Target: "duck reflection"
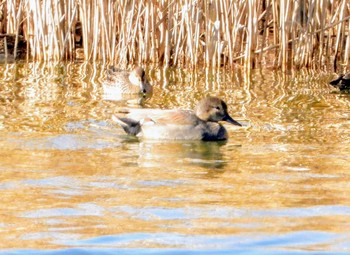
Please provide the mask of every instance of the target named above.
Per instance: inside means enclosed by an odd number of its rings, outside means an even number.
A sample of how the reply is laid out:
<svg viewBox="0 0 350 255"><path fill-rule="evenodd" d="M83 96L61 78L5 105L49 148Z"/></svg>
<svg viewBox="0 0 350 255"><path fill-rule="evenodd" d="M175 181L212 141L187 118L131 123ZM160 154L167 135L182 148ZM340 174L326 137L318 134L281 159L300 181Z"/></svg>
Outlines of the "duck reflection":
<svg viewBox="0 0 350 255"><path fill-rule="evenodd" d="M102 96L103 100L108 101L117 101L127 105L134 106L143 106L147 100L148 101L152 96L152 94L145 94L141 93L135 94L121 94L119 93L119 89L114 88L116 87L107 86L104 84L102 84L102 92L103 90Z"/></svg>
<svg viewBox="0 0 350 255"><path fill-rule="evenodd" d="M175 168L183 168L183 166L197 166L212 169L222 169L227 163L222 154L221 147L226 144L226 141L210 142L193 141L183 142L170 142L148 141L139 142L139 154L138 165L141 167L163 167L168 169Z"/></svg>

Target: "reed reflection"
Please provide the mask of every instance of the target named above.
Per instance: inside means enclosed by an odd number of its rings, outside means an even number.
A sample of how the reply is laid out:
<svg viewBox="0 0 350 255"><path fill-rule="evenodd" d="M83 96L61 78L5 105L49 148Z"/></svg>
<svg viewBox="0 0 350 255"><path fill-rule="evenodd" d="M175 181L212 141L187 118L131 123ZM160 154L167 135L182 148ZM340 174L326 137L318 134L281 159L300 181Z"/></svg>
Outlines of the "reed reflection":
<svg viewBox="0 0 350 255"><path fill-rule="evenodd" d="M307 239L312 231L313 237L328 235L348 241L349 225L345 223L349 215L349 129L349 98L347 94L333 93L327 82L329 75L324 78L318 73L295 73L291 76L275 72L252 72L249 80L245 81L239 73L226 73L218 79L216 75L207 77L199 72L193 76L184 71L170 70L165 75L161 69L151 70L151 81L156 80L155 93L144 105L150 108L193 108L198 99L208 94L223 97L229 106L230 113L239 112L245 122L252 123L250 128L233 129L226 125L230 138L225 142L190 142L148 141L127 137L122 130L108 122L116 107L125 106L124 102L105 100L100 79L103 75L102 67L85 64L51 68L28 66L2 66L0 93L1 128L0 151L0 188L1 192L0 225L0 248L29 248L41 250L52 248L82 247L87 250L94 246L123 247L174 247L173 242L180 247L196 248L199 241L205 250L213 244L219 245L226 240L253 241L273 243L280 242L283 250L296 240ZM305 250L334 244L321 238L313 245L304 245Z"/></svg>

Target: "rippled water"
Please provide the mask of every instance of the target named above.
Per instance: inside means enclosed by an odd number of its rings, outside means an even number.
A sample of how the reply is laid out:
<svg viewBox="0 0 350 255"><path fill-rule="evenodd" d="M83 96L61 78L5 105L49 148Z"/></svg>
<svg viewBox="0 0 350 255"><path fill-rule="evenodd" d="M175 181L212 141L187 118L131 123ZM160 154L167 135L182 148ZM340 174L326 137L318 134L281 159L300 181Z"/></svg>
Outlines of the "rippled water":
<svg viewBox="0 0 350 255"><path fill-rule="evenodd" d="M122 100L103 90L104 65L71 64L13 64L0 66L0 203L0 251L5 254L192 254L343 254L350 253L350 143L350 94L340 94L326 84L334 75L320 72L296 72L288 75L267 70L254 72L247 78L241 70L215 74L175 70L151 69L147 71L155 91L153 97L145 100L142 107L171 108L193 108L198 100L207 94L219 96L228 103L230 115L245 125L242 129L226 125L231 138L226 142L173 142L140 140L126 136L121 129L109 121L113 112L120 107L141 107L126 100Z"/></svg>

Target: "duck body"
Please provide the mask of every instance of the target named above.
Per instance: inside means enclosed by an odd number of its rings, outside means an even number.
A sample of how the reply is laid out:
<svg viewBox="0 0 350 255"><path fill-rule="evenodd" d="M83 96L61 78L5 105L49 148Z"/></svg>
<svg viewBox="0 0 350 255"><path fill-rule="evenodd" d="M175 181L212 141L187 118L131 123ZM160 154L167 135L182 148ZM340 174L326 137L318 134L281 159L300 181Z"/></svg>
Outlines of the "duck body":
<svg viewBox="0 0 350 255"><path fill-rule="evenodd" d="M123 70L118 69L114 67L110 67L107 71L107 78L103 85L104 89L107 91L113 91L114 94L150 94L154 91L148 80L146 76L143 68L139 67L134 68L131 72Z"/></svg>
<svg viewBox="0 0 350 255"><path fill-rule="evenodd" d="M350 72L345 74L340 74L337 78L331 81L330 84L334 87L338 88L340 91L349 90L350 90Z"/></svg>
<svg viewBox="0 0 350 255"><path fill-rule="evenodd" d="M227 106L222 100L212 97L208 97L201 101L197 107L197 111L177 109L172 110L150 109L129 109L125 117L121 117L113 116L113 120L123 128L126 133L147 139L166 140L194 140L213 141L226 140L228 136L227 130L217 121L225 121L235 125L242 126L238 122L232 119L227 112Z"/></svg>

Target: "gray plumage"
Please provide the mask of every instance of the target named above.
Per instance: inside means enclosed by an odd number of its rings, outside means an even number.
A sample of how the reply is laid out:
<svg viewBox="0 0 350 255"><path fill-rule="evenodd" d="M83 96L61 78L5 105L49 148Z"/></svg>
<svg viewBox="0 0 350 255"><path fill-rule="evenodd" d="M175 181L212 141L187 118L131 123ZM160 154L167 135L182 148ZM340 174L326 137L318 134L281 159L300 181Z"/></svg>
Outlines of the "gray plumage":
<svg viewBox="0 0 350 255"><path fill-rule="evenodd" d="M171 110L151 109L129 109L125 117L113 116L113 120L123 128L126 133L147 139L168 140L204 140L208 141L217 140L226 140L228 136L227 132L223 125L220 124L219 121L225 121L234 125L242 126L241 124L231 118L227 111L227 106L225 102L218 98L214 97L207 97L200 101L197 106L195 111L178 109Z"/></svg>

